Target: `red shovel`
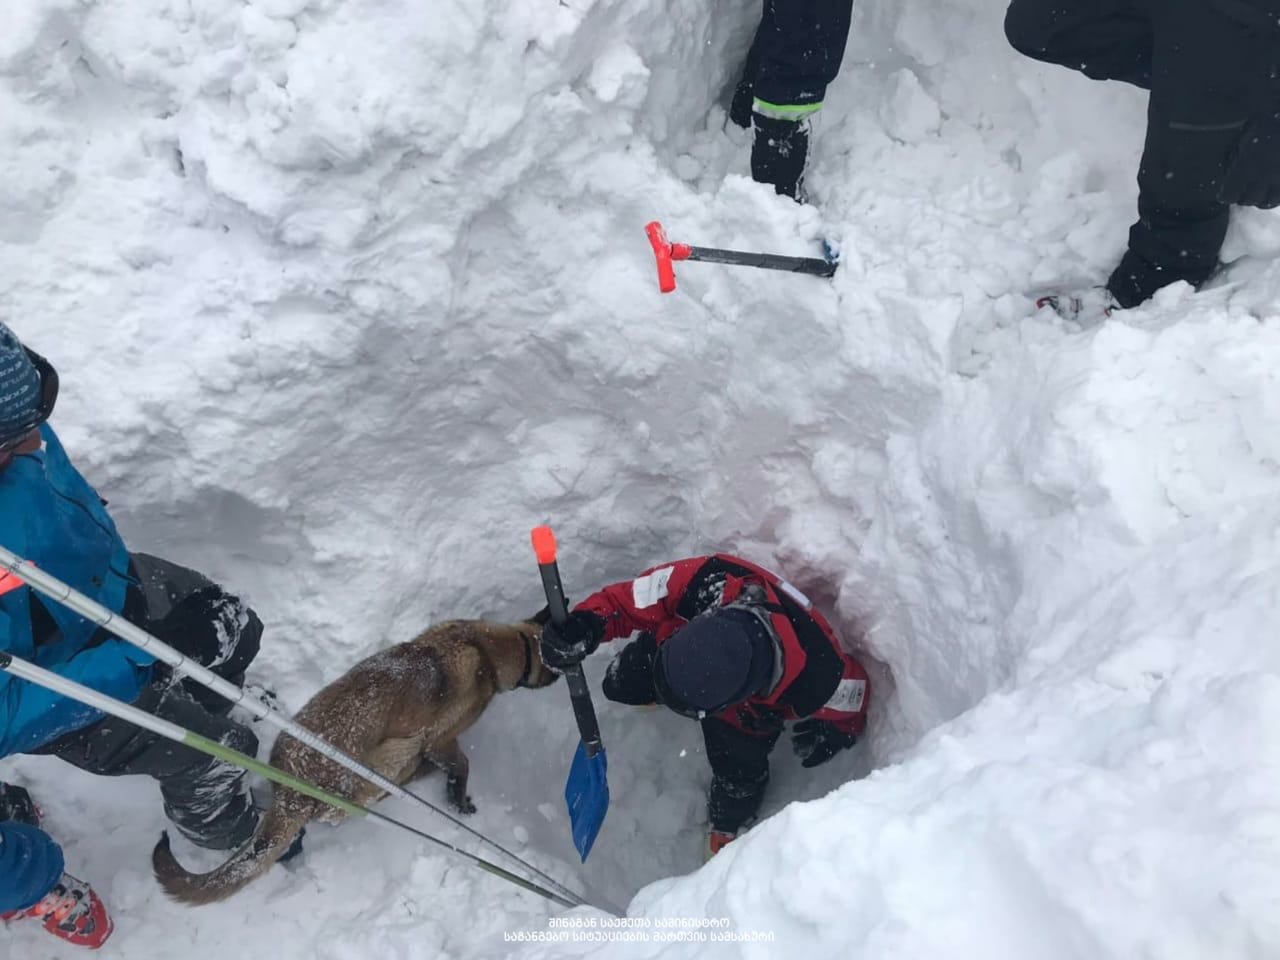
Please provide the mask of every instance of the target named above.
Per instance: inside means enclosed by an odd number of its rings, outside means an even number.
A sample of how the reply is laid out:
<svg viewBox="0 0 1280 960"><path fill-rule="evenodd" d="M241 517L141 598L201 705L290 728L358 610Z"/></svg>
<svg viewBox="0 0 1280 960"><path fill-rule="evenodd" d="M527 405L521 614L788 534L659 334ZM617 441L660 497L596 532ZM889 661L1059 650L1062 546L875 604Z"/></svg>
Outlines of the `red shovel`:
<svg viewBox="0 0 1280 960"><path fill-rule="evenodd" d="M837 268L835 259L797 257L709 248L669 242L660 221L653 221L646 225L645 229L654 253L657 265L659 288L664 294L673 291L676 286L673 262L679 260L691 260L740 265L827 277L833 276Z"/></svg>

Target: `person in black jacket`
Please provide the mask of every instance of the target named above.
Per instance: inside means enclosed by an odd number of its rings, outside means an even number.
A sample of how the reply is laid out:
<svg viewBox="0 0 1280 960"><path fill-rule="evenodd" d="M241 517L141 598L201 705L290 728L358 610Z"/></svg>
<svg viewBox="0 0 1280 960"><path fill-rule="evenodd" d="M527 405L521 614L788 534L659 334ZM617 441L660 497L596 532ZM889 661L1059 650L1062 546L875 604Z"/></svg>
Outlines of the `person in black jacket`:
<svg viewBox="0 0 1280 960"><path fill-rule="evenodd" d="M733 98L729 117L742 128L755 128L750 167L755 181L774 185L776 193L798 199L808 151L810 126L808 119L822 107L826 89L839 71L851 22L852 0L764 0L762 16Z"/></svg>
<svg viewBox="0 0 1280 960"><path fill-rule="evenodd" d="M1017 50L1036 59L1066 66L1094 79L1123 81L1150 91L1145 146L1138 173L1138 221L1131 227L1128 250L1093 304L1081 297L1043 298L1062 314L1073 318L1088 309L1094 321L1116 309L1136 306L1166 285L1183 279L1197 288L1214 272L1227 227L1229 203L1270 208L1280 203L1280 0L1012 0L1004 23L1008 39Z"/></svg>

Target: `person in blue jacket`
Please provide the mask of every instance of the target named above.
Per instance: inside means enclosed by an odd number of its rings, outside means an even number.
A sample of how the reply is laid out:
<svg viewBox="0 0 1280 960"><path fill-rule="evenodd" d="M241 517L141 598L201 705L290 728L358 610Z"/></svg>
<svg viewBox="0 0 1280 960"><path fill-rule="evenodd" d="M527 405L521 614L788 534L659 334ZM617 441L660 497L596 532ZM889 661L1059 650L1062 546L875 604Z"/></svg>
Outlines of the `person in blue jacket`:
<svg viewBox="0 0 1280 960"><path fill-rule="evenodd" d="M0 544L237 684L258 650L263 625L251 609L197 572L126 548L101 498L73 466L48 421L57 397L58 379L54 368L0 323ZM90 773L110 776L145 773L159 781L165 812L180 833L196 844L211 849L233 849L253 835L259 817L241 770L0 671L0 757L20 753L53 755ZM257 739L249 729L227 718L231 704L178 677L150 656L61 605L46 600L7 571L0 571L0 649L247 754L256 755ZM66 873L61 849L40 827L39 812L23 789L0 783L0 920L37 919L53 934L83 947L100 947L112 930L106 909L88 884Z"/></svg>

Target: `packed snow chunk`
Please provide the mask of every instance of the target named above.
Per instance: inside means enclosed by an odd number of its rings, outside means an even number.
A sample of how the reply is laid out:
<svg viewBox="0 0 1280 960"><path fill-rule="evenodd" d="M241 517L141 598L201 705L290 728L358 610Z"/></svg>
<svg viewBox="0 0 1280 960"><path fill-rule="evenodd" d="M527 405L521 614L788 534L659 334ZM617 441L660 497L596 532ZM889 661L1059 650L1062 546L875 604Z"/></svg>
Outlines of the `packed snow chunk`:
<svg viewBox="0 0 1280 960"><path fill-rule="evenodd" d="M943 118L937 101L926 91L913 71L904 68L897 71L891 79L880 109L880 119L888 133L896 139L908 142L914 142L937 135Z"/></svg>
<svg viewBox="0 0 1280 960"><path fill-rule="evenodd" d="M645 94L646 82L650 72L638 54L630 45L623 43L608 46L595 61L587 80L594 94L604 103L619 103L625 106L637 106Z"/></svg>

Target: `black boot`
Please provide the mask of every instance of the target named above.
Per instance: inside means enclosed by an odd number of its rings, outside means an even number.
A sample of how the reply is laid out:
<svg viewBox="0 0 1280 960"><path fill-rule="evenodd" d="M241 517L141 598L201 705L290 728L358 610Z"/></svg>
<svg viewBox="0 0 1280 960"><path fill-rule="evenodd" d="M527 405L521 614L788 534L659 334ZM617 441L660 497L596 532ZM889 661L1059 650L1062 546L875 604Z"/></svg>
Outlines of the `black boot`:
<svg viewBox="0 0 1280 960"><path fill-rule="evenodd" d="M751 173L755 181L774 185L777 194L797 199L800 191L807 155L809 137L807 121L781 120L754 113L753 120L755 131L751 157Z"/></svg>
<svg viewBox="0 0 1280 960"><path fill-rule="evenodd" d="M11 821L39 828L41 818L40 812L26 788L0 783L0 822Z"/></svg>

